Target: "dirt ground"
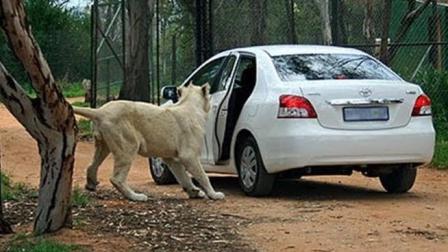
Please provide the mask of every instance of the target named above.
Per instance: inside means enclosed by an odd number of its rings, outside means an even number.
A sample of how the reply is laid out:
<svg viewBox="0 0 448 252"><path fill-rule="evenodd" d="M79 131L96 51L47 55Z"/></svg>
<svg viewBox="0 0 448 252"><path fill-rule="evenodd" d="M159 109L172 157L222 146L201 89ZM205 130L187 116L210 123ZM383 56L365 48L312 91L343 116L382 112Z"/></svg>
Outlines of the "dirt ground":
<svg viewBox="0 0 448 252"><path fill-rule="evenodd" d="M357 174L350 177L335 176L331 177L314 177L297 180L279 181L275 187L273 195L266 198L251 198L244 196L239 189L237 179L230 176L221 176L212 178L212 182L217 189L227 194L226 200L216 202L201 200L187 201L185 195L178 186L156 186L150 178L146 159L138 158L133 165L129 178L130 185L156 199L182 199L190 207L244 220L229 228L237 230L237 238L257 251L448 251L448 172L425 168L420 169L415 186L410 193L403 195L389 195L384 192L377 179L367 178ZM0 141L3 168L15 182L24 182L37 187L39 180L39 160L36 144L15 119L0 104ZM64 241L82 244L98 244L96 251L106 251L112 248L113 251L126 251L132 241L114 237L94 237L76 230L65 230L61 236ZM85 168L90 161L93 154L93 143L80 142L77 149L74 176L74 183L82 188L85 178ZM108 179L112 171L112 160L110 156L100 168L99 176L102 190L112 189ZM123 207L130 203L117 196L116 203Z"/></svg>

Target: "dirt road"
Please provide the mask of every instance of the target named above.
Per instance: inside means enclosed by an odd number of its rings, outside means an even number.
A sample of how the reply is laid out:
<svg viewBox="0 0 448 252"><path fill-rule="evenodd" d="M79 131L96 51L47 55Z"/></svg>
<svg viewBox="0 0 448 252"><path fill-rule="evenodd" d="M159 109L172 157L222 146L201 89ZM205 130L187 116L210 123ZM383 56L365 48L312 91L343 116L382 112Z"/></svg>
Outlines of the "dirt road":
<svg viewBox="0 0 448 252"><path fill-rule="evenodd" d="M248 225L237 227L243 241L258 251L448 251L448 173L431 169L420 169L415 187L409 194L395 196L384 193L377 180L357 175L349 177L318 177L278 182L272 196L267 198L247 198L239 190L236 178L230 177L216 177L211 180L216 188L225 192L228 197L223 201L215 202L198 200L191 202L194 207L207 209L212 212L223 213L245 219ZM15 182L24 182L37 187L39 180L39 158L34 141L9 113L0 104L0 141L3 167ZM178 186L155 186L149 177L146 159L138 158L134 164L129 177L130 184L141 191L159 198L182 198L186 197ZM80 142L77 149L74 178L76 185L83 186L85 178L85 168L92 157L93 143ZM101 186L111 188L108 178L112 171L112 160L110 156L100 168L100 178ZM76 236L71 240L76 243Z"/></svg>

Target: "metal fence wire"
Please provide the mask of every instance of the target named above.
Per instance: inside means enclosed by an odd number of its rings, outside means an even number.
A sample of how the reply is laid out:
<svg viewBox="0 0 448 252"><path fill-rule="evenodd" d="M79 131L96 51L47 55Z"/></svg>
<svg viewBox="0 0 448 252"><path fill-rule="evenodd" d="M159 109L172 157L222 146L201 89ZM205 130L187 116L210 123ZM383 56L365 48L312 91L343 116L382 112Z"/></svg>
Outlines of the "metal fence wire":
<svg viewBox="0 0 448 252"><path fill-rule="evenodd" d="M328 44L358 48L379 58L384 21L386 17L385 0L261 0L253 1L231 0L153 0L160 8L154 8L150 37L150 84L153 95L159 92L155 87L170 84L178 85L196 66L214 54L227 49L246 46L272 44ZM442 72L447 70L448 60L446 56L448 44L448 1L438 0L391 0L388 42L389 60L388 65L407 80L419 83L426 83L437 80L438 84L426 88L434 100L441 101L448 97L447 76ZM123 40L125 16L123 12L124 1L96 0L93 11L94 15L93 43L96 55L93 74L96 85L96 105L101 104L117 95L124 78L123 69Z"/></svg>
<svg viewBox="0 0 448 252"><path fill-rule="evenodd" d="M92 9L92 70L93 92L92 106L95 107L103 104L106 102L116 98L124 81L124 23L125 19L124 14L124 1L99 0L94 2Z"/></svg>

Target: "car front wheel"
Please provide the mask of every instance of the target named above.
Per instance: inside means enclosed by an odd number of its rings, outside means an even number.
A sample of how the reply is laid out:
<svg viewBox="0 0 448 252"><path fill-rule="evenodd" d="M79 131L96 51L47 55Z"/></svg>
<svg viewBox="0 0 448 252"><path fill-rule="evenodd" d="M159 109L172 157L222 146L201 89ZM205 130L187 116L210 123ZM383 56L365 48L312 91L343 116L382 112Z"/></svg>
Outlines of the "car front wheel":
<svg viewBox="0 0 448 252"><path fill-rule="evenodd" d="M411 164L405 164L407 165L402 165L396 169L395 169L390 173L384 175L380 175L380 181L385 190L390 193L404 193L410 190L414 184L416 178L417 172L417 168Z"/></svg>
<svg viewBox="0 0 448 252"><path fill-rule="evenodd" d="M161 158L151 158L149 159L150 169L150 173L155 183L159 185L163 185L174 184L177 182L174 176L171 172L168 167L163 161Z"/></svg>
<svg viewBox="0 0 448 252"><path fill-rule="evenodd" d="M237 150L236 157L236 161L239 174L239 179L240 185L242 189L247 195L252 196L264 196L270 194L272 190L275 180L275 174L268 174L266 170L262 161L261 156L259 152L258 147L253 137L246 137L239 146Z"/></svg>

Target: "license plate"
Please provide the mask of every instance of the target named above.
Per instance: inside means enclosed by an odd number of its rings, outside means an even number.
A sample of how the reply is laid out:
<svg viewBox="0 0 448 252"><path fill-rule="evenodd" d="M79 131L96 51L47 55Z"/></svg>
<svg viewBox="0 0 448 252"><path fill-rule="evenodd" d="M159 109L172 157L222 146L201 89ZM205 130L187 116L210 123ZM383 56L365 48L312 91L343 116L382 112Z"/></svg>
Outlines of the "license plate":
<svg viewBox="0 0 448 252"><path fill-rule="evenodd" d="M343 108L343 115L344 121L350 122L363 121L385 121L389 120L389 114L388 107L382 106L378 106L380 107L347 107Z"/></svg>

